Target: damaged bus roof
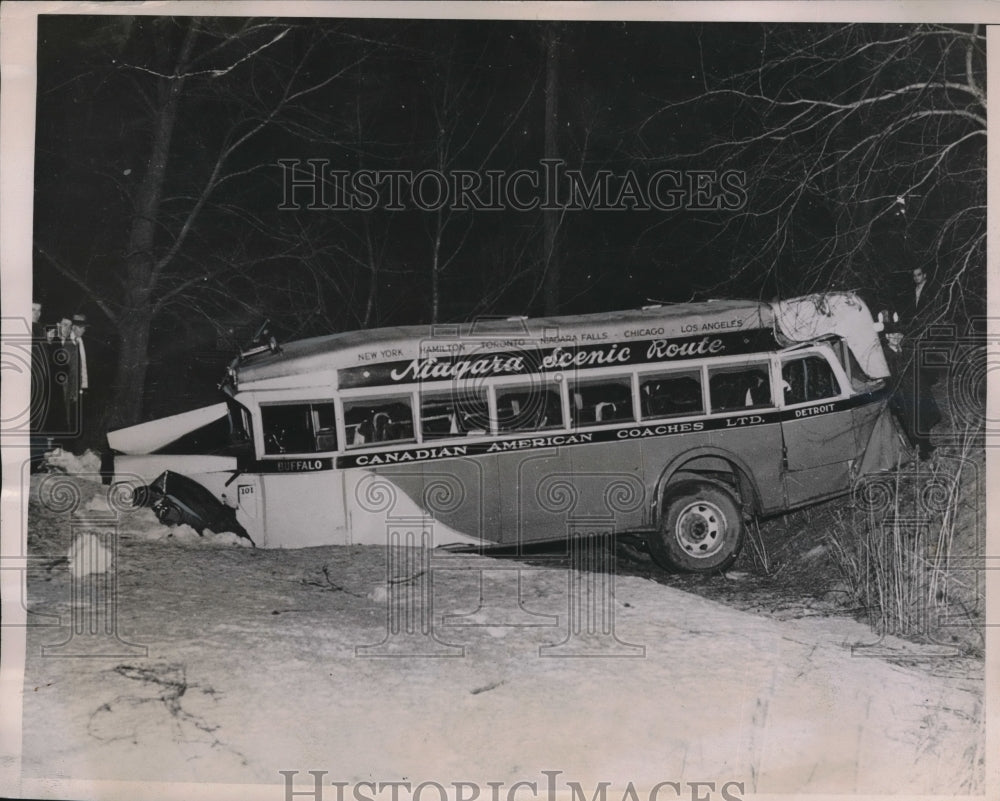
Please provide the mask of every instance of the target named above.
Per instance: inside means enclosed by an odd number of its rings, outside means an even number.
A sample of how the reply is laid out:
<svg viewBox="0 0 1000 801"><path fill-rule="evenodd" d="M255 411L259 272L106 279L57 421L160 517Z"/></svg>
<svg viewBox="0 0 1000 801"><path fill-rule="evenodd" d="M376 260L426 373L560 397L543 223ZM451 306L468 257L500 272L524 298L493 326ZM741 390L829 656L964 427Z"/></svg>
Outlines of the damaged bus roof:
<svg viewBox="0 0 1000 801"><path fill-rule="evenodd" d="M401 326L346 332L275 345L245 354L230 368L226 386L229 392L315 386L338 389L367 383L365 365L400 364L423 358L446 360L471 354L504 353L572 348L581 349L606 345L668 340L695 343L710 335L758 342L751 350L766 350L833 335L843 337L867 376L878 379L889 374L869 310L853 292L815 294L772 303L752 300L718 300L560 317L482 319L471 323ZM765 343L761 333L770 338L770 344Z"/></svg>
<svg viewBox="0 0 1000 801"><path fill-rule="evenodd" d="M708 333L773 329L775 316L770 303L743 300L719 300L560 317L482 319L469 323L388 327L335 334L282 344L279 348L250 356L237 365L233 375L240 390L286 387L291 385L285 379L295 377L294 386L321 385L338 387L337 370L357 365L369 358L372 362L414 359L447 345L453 354L455 342L465 343L469 350L489 349L493 350L528 349L559 344L624 341L633 339L676 338Z"/></svg>

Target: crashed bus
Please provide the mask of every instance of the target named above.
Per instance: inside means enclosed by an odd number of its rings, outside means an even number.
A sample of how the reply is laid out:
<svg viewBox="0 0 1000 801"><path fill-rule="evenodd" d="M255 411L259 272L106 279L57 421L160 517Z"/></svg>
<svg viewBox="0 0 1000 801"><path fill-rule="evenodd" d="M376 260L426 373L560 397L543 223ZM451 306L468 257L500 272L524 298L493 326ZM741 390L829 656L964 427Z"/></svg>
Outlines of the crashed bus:
<svg viewBox="0 0 1000 801"><path fill-rule="evenodd" d="M243 353L230 364L217 405L111 432L116 480L149 483L144 497L167 522L226 521L261 548L385 543L389 527L415 526L434 546L516 546L603 531L639 534L658 563L671 569L706 573L730 566L740 552L747 518L776 514L849 492L857 477L895 466L909 454L889 407L889 371L871 313L854 293L828 293L780 301L718 300L576 316L482 320L462 325L393 327L343 333L280 344L273 340Z"/></svg>

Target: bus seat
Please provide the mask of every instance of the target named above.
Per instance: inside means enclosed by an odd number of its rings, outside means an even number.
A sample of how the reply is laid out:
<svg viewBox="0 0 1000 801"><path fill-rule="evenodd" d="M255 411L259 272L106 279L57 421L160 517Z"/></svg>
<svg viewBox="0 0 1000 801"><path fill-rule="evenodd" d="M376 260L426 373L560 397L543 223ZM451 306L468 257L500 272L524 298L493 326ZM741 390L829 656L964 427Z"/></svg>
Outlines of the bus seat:
<svg viewBox="0 0 1000 801"><path fill-rule="evenodd" d="M770 390L767 376L763 372L755 370L748 374L747 381L748 385L745 398L745 404L747 407L764 405L770 404L771 400L770 395Z"/></svg>
<svg viewBox="0 0 1000 801"><path fill-rule="evenodd" d="M372 419L373 441L377 442L386 441L388 434L388 430L390 419L387 413L379 412L373 415Z"/></svg>
<svg viewBox="0 0 1000 801"><path fill-rule="evenodd" d="M354 446L362 445L368 442L372 441L373 433L371 422L368 419L356 425L352 442Z"/></svg>
<svg viewBox="0 0 1000 801"><path fill-rule="evenodd" d="M836 394L833 388L832 377L825 363L812 360L809 361L814 362L807 367L807 375L806 379L807 387L807 397L810 401L829 397Z"/></svg>
<svg viewBox="0 0 1000 801"><path fill-rule="evenodd" d="M785 393L785 403L790 405L800 403L806 400L805 384L802 372L802 362L792 362L785 366L783 370L783 383L786 388Z"/></svg>
<svg viewBox="0 0 1000 801"><path fill-rule="evenodd" d="M316 434L316 449L319 451L326 451L337 450L336 432L333 428L320 428Z"/></svg>

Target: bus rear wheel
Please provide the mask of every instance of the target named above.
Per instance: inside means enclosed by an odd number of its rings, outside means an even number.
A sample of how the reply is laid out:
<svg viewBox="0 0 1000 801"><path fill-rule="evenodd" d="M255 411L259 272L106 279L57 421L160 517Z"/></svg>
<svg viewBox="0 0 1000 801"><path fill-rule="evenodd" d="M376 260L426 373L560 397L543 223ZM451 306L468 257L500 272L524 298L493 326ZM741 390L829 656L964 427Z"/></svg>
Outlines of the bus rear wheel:
<svg viewBox="0 0 1000 801"><path fill-rule="evenodd" d="M723 484L705 480L687 480L668 488L664 496L659 529L648 538L650 554L661 567L689 572L704 573L725 570L735 562L743 545L744 529L742 510L732 492Z"/></svg>

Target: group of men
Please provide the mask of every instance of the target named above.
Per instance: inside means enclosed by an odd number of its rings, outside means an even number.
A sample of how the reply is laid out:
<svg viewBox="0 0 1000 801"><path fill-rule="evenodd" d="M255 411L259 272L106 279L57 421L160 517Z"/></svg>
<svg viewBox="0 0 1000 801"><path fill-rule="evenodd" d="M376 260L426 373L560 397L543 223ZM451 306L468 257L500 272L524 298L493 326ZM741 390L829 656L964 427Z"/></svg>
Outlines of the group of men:
<svg viewBox="0 0 1000 801"><path fill-rule="evenodd" d="M45 325L41 324L42 304L36 301L32 305L32 344L31 425L33 433L53 441L58 440L68 445L83 435L83 403L89 384L86 348L84 338L87 327L86 317L82 314L61 317L55 324Z"/></svg>

